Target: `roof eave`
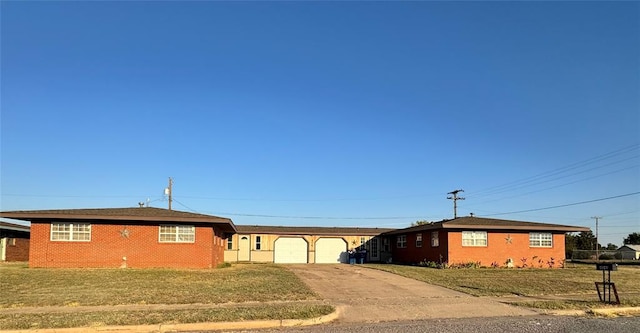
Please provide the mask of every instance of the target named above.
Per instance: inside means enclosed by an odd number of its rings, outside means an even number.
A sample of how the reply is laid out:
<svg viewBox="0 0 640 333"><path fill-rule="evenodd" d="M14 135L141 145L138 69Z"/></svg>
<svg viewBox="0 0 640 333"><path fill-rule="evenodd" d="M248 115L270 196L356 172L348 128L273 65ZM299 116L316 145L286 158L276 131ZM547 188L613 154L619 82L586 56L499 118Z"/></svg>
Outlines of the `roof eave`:
<svg viewBox="0 0 640 333"><path fill-rule="evenodd" d="M65 214L51 214L29 213L20 213L5 212L0 213L0 217L33 222L72 220L97 221L129 221L152 222L178 222L199 223L222 224L228 224L234 232L237 232L236 227L230 219L222 218L209 218L187 217L153 216L118 215L95 215L89 214L85 215Z"/></svg>
<svg viewBox="0 0 640 333"><path fill-rule="evenodd" d="M546 226L545 225L523 226L512 226L490 225L474 225L456 224L446 223L448 224L443 224L442 228L447 229L472 229L495 230L525 230L548 231L577 232L586 231L590 231L590 229L585 227L569 226L550 225Z"/></svg>

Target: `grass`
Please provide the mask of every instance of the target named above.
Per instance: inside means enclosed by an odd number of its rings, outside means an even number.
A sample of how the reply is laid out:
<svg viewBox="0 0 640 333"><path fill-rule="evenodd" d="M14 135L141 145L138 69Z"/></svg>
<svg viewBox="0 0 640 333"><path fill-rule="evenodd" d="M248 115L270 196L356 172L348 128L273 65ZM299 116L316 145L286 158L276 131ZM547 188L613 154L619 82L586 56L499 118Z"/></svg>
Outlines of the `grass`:
<svg viewBox="0 0 640 333"><path fill-rule="evenodd" d="M241 307L186 310L148 311L110 311L79 313L45 313L12 315L0 313L0 329L31 329L108 326L113 325L142 325L188 323L235 321L246 320L298 319L317 317L331 313L334 308L328 305L286 305L280 304L267 307Z"/></svg>
<svg viewBox="0 0 640 333"><path fill-rule="evenodd" d="M187 304L200 303L209 304L253 302L306 300L317 299L316 295L290 271L275 265L262 264L258 265L235 265L229 268L209 270L143 269L29 269L22 265L0 265L0 308L30 307L37 306L79 306L102 305L147 304Z"/></svg>
<svg viewBox="0 0 640 333"><path fill-rule="evenodd" d="M317 296L292 272L281 266L267 264L239 265L211 270L147 269L30 269L24 264L1 264L0 269L0 329L23 329L126 325L164 324L277 319L301 319L321 316L334 311L332 306L304 303L286 303L292 301L317 300ZM137 308L126 310L109 306L122 305L148 305L152 304L205 304L211 307L195 307L188 309ZM79 306L100 306L94 311L63 311ZM28 307L45 307L51 308L30 312Z"/></svg>
<svg viewBox="0 0 640 333"><path fill-rule="evenodd" d="M560 269L503 269L487 268L465 269L438 269L410 266L371 264L367 267L379 269L410 278L477 296L502 296L515 295L524 296L571 295L570 300L560 300L528 302L518 302L517 304L531 307L551 309L575 309L600 307L604 304L592 300L597 298L594 282L602 280L602 272L595 269L594 265L576 265L570 268ZM620 266L617 271L611 272L611 280L615 283L621 298L621 306L640 306L640 284L638 280L640 273L640 267L634 266ZM582 299L576 300L576 295L583 295Z"/></svg>

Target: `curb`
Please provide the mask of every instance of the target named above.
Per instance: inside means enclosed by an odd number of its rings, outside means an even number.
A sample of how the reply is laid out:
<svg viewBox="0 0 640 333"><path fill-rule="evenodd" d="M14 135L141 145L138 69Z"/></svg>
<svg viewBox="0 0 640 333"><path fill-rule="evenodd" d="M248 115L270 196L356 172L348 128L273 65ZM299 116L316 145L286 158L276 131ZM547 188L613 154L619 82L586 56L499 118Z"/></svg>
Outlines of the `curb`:
<svg viewBox="0 0 640 333"><path fill-rule="evenodd" d="M275 328L293 327L312 326L331 322L339 318L343 311L342 306L335 306L336 310L333 312L324 316L308 319L259 320L255 321L225 322L213 322L182 324L163 324L149 325L115 326L84 327L70 328L34 329L10 330L0 330L3 333L82 333L86 332L103 333L153 333L176 332L206 330L229 330L252 329Z"/></svg>
<svg viewBox="0 0 640 333"><path fill-rule="evenodd" d="M553 315L575 316L596 315L611 315L621 313L640 313L640 307L621 307L619 308L601 308L585 310L559 310L545 311L542 313Z"/></svg>

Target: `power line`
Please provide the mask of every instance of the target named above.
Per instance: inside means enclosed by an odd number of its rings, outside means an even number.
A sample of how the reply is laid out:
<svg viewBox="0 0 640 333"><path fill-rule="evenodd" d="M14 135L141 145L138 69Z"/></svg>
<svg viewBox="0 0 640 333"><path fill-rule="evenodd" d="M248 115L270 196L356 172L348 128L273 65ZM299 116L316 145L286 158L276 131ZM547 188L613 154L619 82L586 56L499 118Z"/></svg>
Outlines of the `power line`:
<svg viewBox="0 0 640 333"><path fill-rule="evenodd" d="M580 182L597 178L620 172L640 167L640 165L634 165L629 167L628 167L605 173L585 178L580 179L566 183L561 184L537 190L527 192L515 195L504 197L491 200L478 202L475 202L465 206L471 207L483 204L505 200L515 198L545 191L565 186L574 184Z"/></svg>
<svg viewBox="0 0 640 333"><path fill-rule="evenodd" d="M544 210L567 207L578 205L595 202L609 200L624 197L640 194L640 192L635 192L609 197L596 199L585 201L573 203L554 206L541 208L532 209L517 211L508 212L485 215L486 216L494 216L512 214L520 213L537 211Z"/></svg>
<svg viewBox="0 0 640 333"><path fill-rule="evenodd" d="M554 169L532 176L500 185L491 187L474 192L469 197L480 195L490 195L499 193L515 189L520 186L534 182L549 177L561 174L571 170L577 169L597 162L615 157L636 149L640 148L640 144L634 144L611 152L600 155L581 161L570 164L566 166Z"/></svg>

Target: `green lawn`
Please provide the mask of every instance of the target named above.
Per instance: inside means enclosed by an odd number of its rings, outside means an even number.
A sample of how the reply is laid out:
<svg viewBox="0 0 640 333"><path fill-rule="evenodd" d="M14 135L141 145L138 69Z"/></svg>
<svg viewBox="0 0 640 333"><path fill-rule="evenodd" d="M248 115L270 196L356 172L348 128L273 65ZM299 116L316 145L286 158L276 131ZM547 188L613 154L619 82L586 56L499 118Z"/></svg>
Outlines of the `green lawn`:
<svg viewBox="0 0 640 333"><path fill-rule="evenodd" d="M552 295L572 295L581 294L585 295L585 299L597 298L594 282L602 280L602 272L595 269L595 265L578 265L574 267L561 269L503 269L487 268L465 269L439 269L411 266L372 264L365 266L382 270L421 281L478 296L503 296L514 295L529 296ZM618 292L622 295L621 300L622 305L633 306L640 306L640 266L619 266L618 271L611 272L611 279L616 285ZM597 306L599 302L569 301L555 301L537 302L529 306L545 308L576 308Z"/></svg>
<svg viewBox="0 0 640 333"><path fill-rule="evenodd" d="M208 322L273 319L301 319L321 316L333 312L333 306L313 304L272 303L274 301L289 301L316 300L317 296L300 280L293 273L281 266L265 264L245 265L235 265L227 268L207 270L149 269L30 269L24 264L1 264L0 269L0 329L56 328L89 326ZM161 304L220 304L239 303L235 306L226 306L215 308L198 308L187 310L156 309L128 311L116 308L107 308L94 312L59 312L55 308L37 313L3 313L2 309L10 309L47 306L62 307Z"/></svg>

